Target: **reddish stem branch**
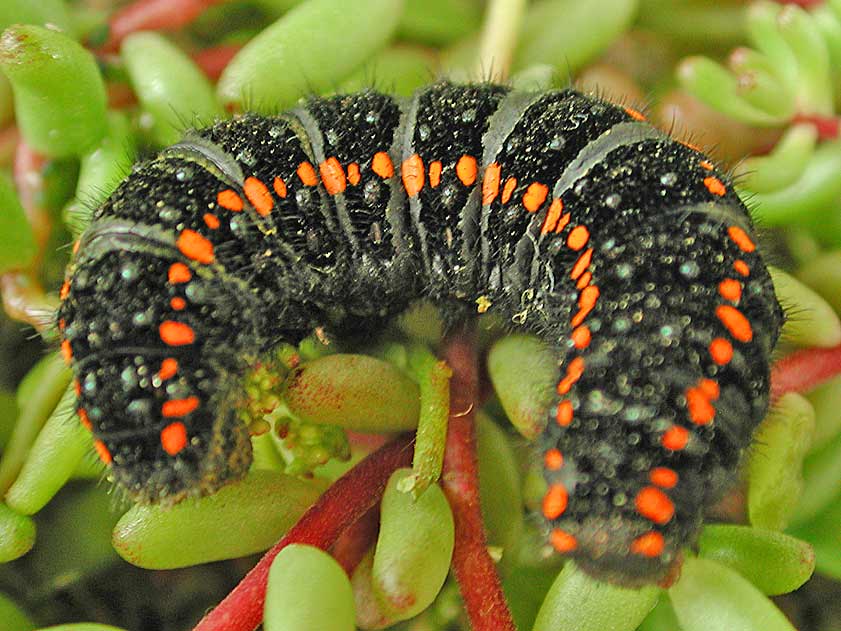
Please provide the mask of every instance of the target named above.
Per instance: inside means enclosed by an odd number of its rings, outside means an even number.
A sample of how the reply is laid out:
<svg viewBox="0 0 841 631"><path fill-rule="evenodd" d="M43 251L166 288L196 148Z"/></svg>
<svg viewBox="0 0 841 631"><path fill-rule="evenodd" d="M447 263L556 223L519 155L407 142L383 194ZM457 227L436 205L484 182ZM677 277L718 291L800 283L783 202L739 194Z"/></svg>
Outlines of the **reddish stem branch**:
<svg viewBox="0 0 841 631"><path fill-rule="evenodd" d="M412 456L412 436L408 435L389 443L367 457L333 484L286 535L267 553L220 604L199 622L193 631L252 631L262 620L268 574L272 561L283 548L293 543L309 544L325 550L333 545L344 530L353 524L380 500L390 475L398 468L410 465Z"/></svg>
<svg viewBox="0 0 841 631"><path fill-rule="evenodd" d="M841 375L841 345L830 348L810 348L797 351L776 362L772 368L771 375L771 395L772 401L789 392L807 392L830 378Z"/></svg>
<svg viewBox="0 0 841 631"><path fill-rule="evenodd" d="M201 50L192 54L192 57L196 64L200 67L207 77L214 81L218 80L226 66L241 48L241 45L221 45Z"/></svg>
<svg viewBox="0 0 841 631"><path fill-rule="evenodd" d="M107 42L100 48L101 52L115 52L124 38L130 34L139 31L164 29L173 30L191 23L209 7L228 0L137 0L118 11L112 16L109 22L109 34Z"/></svg>
<svg viewBox="0 0 841 631"><path fill-rule="evenodd" d="M819 140L828 141L838 139L841 132L841 118L832 116L824 116L809 114L797 114L792 119L792 124L801 123L808 123L814 126L818 134Z"/></svg>
<svg viewBox="0 0 841 631"><path fill-rule="evenodd" d="M473 631L517 631L504 597L495 565L488 552L480 506L475 434L475 416L479 393L477 357L473 340L462 337L451 340L445 351L445 358L452 370L449 423L443 468L442 485L453 512L455 524L455 545L452 564Z"/></svg>

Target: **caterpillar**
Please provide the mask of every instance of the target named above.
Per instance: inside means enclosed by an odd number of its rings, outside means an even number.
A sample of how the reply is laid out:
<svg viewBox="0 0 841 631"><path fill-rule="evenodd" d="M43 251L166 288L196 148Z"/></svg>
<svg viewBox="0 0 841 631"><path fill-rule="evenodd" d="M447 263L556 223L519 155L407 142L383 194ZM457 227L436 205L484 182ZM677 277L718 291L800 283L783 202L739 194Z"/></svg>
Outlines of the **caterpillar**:
<svg viewBox="0 0 841 631"><path fill-rule="evenodd" d="M349 332L373 329L420 297L434 301L454 324L488 310L544 341L557 355L559 373L546 428L538 442L547 488L541 509L550 546L596 576L633 586L663 579L699 530L704 509L721 496L769 403L769 359L784 318L759 252L749 215L725 174L704 154L647 124L642 113L573 91L524 92L499 85L439 82L403 100L373 91L307 100L301 107L276 116L245 115L188 133L182 141L139 165L99 208L73 252L58 314L62 353L74 369L79 419L94 434L96 450L118 485L140 502L175 502L189 495L206 494L245 474L251 460L249 435L236 413L244 376L255 359L282 341L296 343L319 326Z"/></svg>

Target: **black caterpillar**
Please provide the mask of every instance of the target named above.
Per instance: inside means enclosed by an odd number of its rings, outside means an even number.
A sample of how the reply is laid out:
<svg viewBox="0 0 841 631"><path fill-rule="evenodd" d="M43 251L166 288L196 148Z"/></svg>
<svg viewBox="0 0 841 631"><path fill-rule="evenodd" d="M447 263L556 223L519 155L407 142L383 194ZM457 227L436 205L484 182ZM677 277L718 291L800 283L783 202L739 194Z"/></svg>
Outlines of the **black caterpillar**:
<svg viewBox="0 0 841 631"><path fill-rule="evenodd" d="M116 482L138 501L176 501L190 494L206 494L245 473L252 458L248 430L236 415L244 377L255 359L282 341L297 343L319 325L342 331L371 329L423 296L442 306L452 323L490 309L558 350L558 393L540 443L548 488L543 505L550 544L595 575L632 585L662 579L699 530L703 510L722 494L769 403L769 360L783 317L755 243L749 216L723 173L695 148L676 141L646 123L642 114L573 91L519 92L502 86L438 83L403 101L373 91L311 100L298 109L273 117L248 115L188 134L182 142L141 163L96 212L70 266L59 315L63 352L75 370L79 417L94 433L97 451Z"/></svg>

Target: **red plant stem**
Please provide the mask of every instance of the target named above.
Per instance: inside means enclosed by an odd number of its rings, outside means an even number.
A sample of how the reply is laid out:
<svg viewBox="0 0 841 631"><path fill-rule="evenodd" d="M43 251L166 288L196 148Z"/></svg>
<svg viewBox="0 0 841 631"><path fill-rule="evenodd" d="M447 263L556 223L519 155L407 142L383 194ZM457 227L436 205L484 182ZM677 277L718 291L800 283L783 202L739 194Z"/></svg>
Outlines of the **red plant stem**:
<svg viewBox="0 0 841 631"><path fill-rule="evenodd" d="M792 124L803 123L808 123L814 126L818 134L818 138L823 141L836 140L841 134L841 118L832 116L823 116L811 114L796 114L791 121Z"/></svg>
<svg viewBox="0 0 841 631"><path fill-rule="evenodd" d="M823 382L841 374L841 345L829 348L810 348L797 351L783 358L774 364L771 371L771 400L775 400L786 393L793 392L803 393L815 388Z"/></svg>
<svg viewBox="0 0 841 631"><path fill-rule="evenodd" d="M105 44L101 47L100 52L115 52L124 38L130 34L138 31L163 29L172 30L189 24L211 6L228 0L137 0L114 13L109 22L109 37Z"/></svg>
<svg viewBox="0 0 841 631"><path fill-rule="evenodd" d="M44 195L44 186L43 170L48 159L34 150L21 139L18 143L14 158L13 172L14 180L21 204L34 234L39 254L32 266L35 270L46 246L51 232L52 224L49 214L42 202Z"/></svg>
<svg viewBox="0 0 841 631"><path fill-rule="evenodd" d="M480 508L475 432L475 416L479 393L477 357L475 347L471 339L460 337L451 340L445 351L444 357L452 369L450 411L442 478L442 486L453 512L455 524L455 543L452 565L473 631L517 631L503 594L500 580L493 561L489 555Z"/></svg>
<svg viewBox="0 0 841 631"><path fill-rule="evenodd" d="M199 622L193 631L251 631L259 625L262 620L268 574L272 561L283 548L294 543L309 544L325 550L333 545L344 530L353 524L380 500L390 475L398 468L411 465L413 436L407 434L387 444L364 459L332 485L298 522L254 567L222 602Z"/></svg>
<svg viewBox="0 0 841 631"><path fill-rule="evenodd" d="M241 48L241 45L221 45L204 49L191 54L196 64L200 67L207 77L214 81L218 80L226 66Z"/></svg>
<svg viewBox="0 0 841 631"><path fill-rule="evenodd" d="M376 541L379 529L379 521L380 515L379 506L375 505L363 516L341 534L329 552L342 567L346 573L350 577L357 566L365 556L370 548Z"/></svg>

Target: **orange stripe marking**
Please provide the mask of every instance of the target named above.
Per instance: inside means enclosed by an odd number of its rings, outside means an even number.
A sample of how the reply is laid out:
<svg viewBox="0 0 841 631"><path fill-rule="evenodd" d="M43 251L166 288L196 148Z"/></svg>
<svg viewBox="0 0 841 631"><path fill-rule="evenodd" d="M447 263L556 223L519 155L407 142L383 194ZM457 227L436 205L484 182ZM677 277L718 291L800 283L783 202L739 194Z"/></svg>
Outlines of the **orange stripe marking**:
<svg viewBox="0 0 841 631"><path fill-rule="evenodd" d="M179 346L191 344L195 341L195 334L192 328L188 325L183 323L168 320L161 323L159 327L159 333L161 338L164 343L170 346Z"/></svg>
<svg viewBox="0 0 841 631"><path fill-rule="evenodd" d="M273 181L273 187L275 191L279 198L286 198L288 193L287 187L285 182L280 176L276 176Z"/></svg>
<svg viewBox="0 0 841 631"><path fill-rule="evenodd" d="M584 225L579 225L571 230L567 238L567 246L574 251L578 251L585 247L585 246L589 240L590 236L589 230Z"/></svg>
<svg viewBox="0 0 841 631"><path fill-rule="evenodd" d="M637 121L645 121L646 117L642 113L635 109L628 107L623 108L627 114L633 119Z"/></svg>
<svg viewBox="0 0 841 631"><path fill-rule="evenodd" d="M212 263L215 259L214 254L214 248L211 242L194 230L188 229L184 229L180 234L176 242L176 246L182 254L188 258L204 264Z"/></svg>
<svg viewBox="0 0 841 631"><path fill-rule="evenodd" d="M730 226L727 231L729 236L739 248L741 250L748 253L753 252L756 247L754 243L743 229L737 226Z"/></svg>
<svg viewBox="0 0 841 631"><path fill-rule="evenodd" d="M689 441L689 433L687 429L677 425L674 425L665 432L664 433L661 438L661 444L666 448L673 451L678 451L683 449Z"/></svg>
<svg viewBox="0 0 841 631"><path fill-rule="evenodd" d="M582 325L572 331L571 338L576 349L585 349L591 343L591 331L586 325Z"/></svg>
<svg viewBox="0 0 841 631"><path fill-rule="evenodd" d="M572 327L576 327L583 322L583 321L596 305L600 292L599 288L595 285L587 285L581 292L578 300L579 310L571 320Z"/></svg>
<svg viewBox="0 0 841 631"><path fill-rule="evenodd" d="M79 418L81 425L89 431L93 430L92 424L85 410L81 408L77 410L77 414Z"/></svg>
<svg viewBox="0 0 841 631"><path fill-rule="evenodd" d="M571 213L567 213L562 216L557 225L555 229L555 234L560 234L563 230L569 223L571 217Z"/></svg>
<svg viewBox="0 0 841 631"><path fill-rule="evenodd" d="M726 278L719 283L718 288L719 293L723 298L737 303L740 300L742 291L742 285L738 280L730 278Z"/></svg>
<svg viewBox="0 0 841 631"><path fill-rule="evenodd" d="M360 183L361 178L360 167L356 162L353 162L348 165L347 172L347 178L349 183L354 186Z"/></svg>
<svg viewBox="0 0 841 631"><path fill-rule="evenodd" d="M186 301L184 298L176 296L170 300L170 305L174 310L178 311L183 310L186 306Z"/></svg>
<svg viewBox="0 0 841 631"><path fill-rule="evenodd" d="M723 196L726 192L726 188L722 182L718 178L711 176L709 176L702 181L710 193L719 196Z"/></svg>
<svg viewBox="0 0 841 631"><path fill-rule="evenodd" d="M706 170L710 170L710 171L714 169L714 165L710 162L707 160L701 160L699 163L702 168Z"/></svg>
<svg viewBox="0 0 841 631"><path fill-rule="evenodd" d="M59 295L61 300L66 299L69 294L70 290L70 280L65 280L60 289Z"/></svg>
<svg viewBox="0 0 841 631"><path fill-rule="evenodd" d="M163 360L158 373L159 380L164 381L170 379L177 373L178 367L178 363L176 359L170 357Z"/></svg>
<svg viewBox="0 0 841 631"><path fill-rule="evenodd" d="M697 425L704 425L712 422L715 416L716 412L715 408L707 397L704 391L699 387L691 387L686 390L685 394L690 420Z"/></svg>
<svg viewBox="0 0 841 631"><path fill-rule="evenodd" d="M183 417L196 409L199 405L199 398L192 396L187 398L170 400L163 403L162 408L162 415L167 418L176 417Z"/></svg>
<svg viewBox="0 0 841 631"><path fill-rule="evenodd" d="M522 198L523 204L528 212L536 212L542 206L546 199L549 191L548 186L538 182L533 182L528 187Z"/></svg>
<svg viewBox="0 0 841 631"><path fill-rule="evenodd" d="M501 203L506 204L510 200L517 185L517 179L513 177L509 177L506 181L503 187L501 198Z"/></svg>
<svg viewBox="0 0 841 631"><path fill-rule="evenodd" d="M466 186L471 186L476 182L478 174L478 170L476 158L465 154L460 157L456 165L456 174L460 181Z"/></svg>
<svg viewBox="0 0 841 631"><path fill-rule="evenodd" d="M716 308L716 315L731 335L737 340L741 342L750 342L753 337L752 328L747 318L737 309L729 305L721 305Z"/></svg>
<svg viewBox="0 0 841 631"><path fill-rule="evenodd" d="M484 174L482 188L482 204L487 205L491 204L499 194L501 167L498 163L494 162L487 166Z"/></svg>
<svg viewBox="0 0 841 631"><path fill-rule="evenodd" d="M168 282L171 284L176 284L185 283L191 280L192 274L189 268L184 264L180 262L176 262L169 267L168 274Z"/></svg>
<svg viewBox="0 0 841 631"><path fill-rule="evenodd" d="M640 536L633 540L630 546L630 551L635 554L649 558L654 558L660 556L663 552L665 545L664 536L660 533L655 531L651 531Z"/></svg>
<svg viewBox="0 0 841 631"><path fill-rule="evenodd" d="M656 467L650 471L649 478L652 483L662 488L670 489L676 486L679 478L677 473L672 469L665 467Z"/></svg>
<svg viewBox="0 0 841 631"><path fill-rule="evenodd" d="M714 338L710 344L709 351L712 358L715 363L722 366L725 365L731 361L733 354L733 348L731 343L727 340L723 338Z"/></svg>
<svg viewBox="0 0 841 631"><path fill-rule="evenodd" d="M576 289L582 290L589 284L592 278L592 274L590 271L586 271L579 279L576 285Z"/></svg>
<svg viewBox="0 0 841 631"><path fill-rule="evenodd" d="M711 379L704 378L700 380L698 386L703 393L711 400L716 400L720 395L720 387L718 383Z"/></svg>
<svg viewBox="0 0 841 631"><path fill-rule="evenodd" d="M563 210L563 202L559 198L552 201L548 210L541 229L541 234L546 234L555 230Z"/></svg>
<svg viewBox="0 0 841 631"><path fill-rule="evenodd" d="M442 170L442 162L437 160L430 163L429 170L429 179L431 188L436 188L440 183L441 176Z"/></svg>
<svg viewBox="0 0 841 631"><path fill-rule="evenodd" d="M544 453L544 465L547 470L554 471L561 469L563 465L563 454L556 448L551 448Z"/></svg>
<svg viewBox="0 0 841 631"><path fill-rule="evenodd" d="M319 165L319 169L322 181L329 195L335 195L345 191L347 182L345 173L338 159L334 157L330 157Z"/></svg>
<svg viewBox="0 0 841 631"><path fill-rule="evenodd" d="M543 499L542 506L542 510L543 514L547 519L552 520L557 519L566 510L568 503L568 493L563 484L552 484Z"/></svg>
<svg viewBox="0 0 841 631"><path fill-rule="evenodd" d="M244 191L249 201L259 215L266 216L270 213L274 206L274 201L268 188L262 181L255 177L249 176L244 183Z"/></svg>
<svg viewBox="0 0 841 631"><path fill-rule="evenodd" d="M576 357L568 364L565 377L558 383L557 388L558 394L563 395L568 393L571 388L580 378L583 374L585 366L584 358L580 357Z"/></svg>
<svg viewBox="0 0 841 631"><path fill-rule="evenodd" d="M70 364L73 356L70 341L66 339L61 342L60 349L63 358L66 364Z"/></svg>
<svg viewBox="0 0 841 631"><path fill-rule="evenodd" d="M162 448L171 456L174 456L182 450L187 444L187 435L186 428L182 422L173 422L165 427L161 432L160 436Z"/></svg>
<svg viewBox="0 0 841 631"><path fill-rule="evenodd" d="M244 202L237 192L231 189L227 189L217 193L217 204L222 207L233 212L239 212L243 210L244 206Z"/></svg>
<svg viewBox="0 0 841 631"><path fill-rule="evenodd" d="M572 403L568 400L564 400L559 403L556 413L556 421L559 426L565 427L570 425L573 419L573 410Z"/></svg>
<svg viewBox="0 0 841 631"><path fill-rule="evenodd" d="M203 221L209 228L214 230L219 228L221 224L219 219L217 216L210 213L205 213L203 216Z"/></svg>
<svg viewBox="0 0 841 631"><path fill-rule="evenodd" d="M635 506L638 513L644 517L660 525L664 525L670 521L674 514L674 505L670 498L658 488L651 486L647 486L640 490L635 499Z"/></svg>
<svg viewBox="0 0 841 631"><path fill-rule="evenodd" d="M371 166L373 171L378 175L384 179L388 179L394 175L394 168L390 156L385 152L377 152L373 157Z"/></svg>
<svg viewBox="0 0 841 631"><path fill-rule="evenodd" d="M750 275L750 269L746 262L740 259L734 262L733 266L735 271L741 275L741 276L746 277Z"/></svg>
<svg viewBox="0 0 841 631"><path fill-rule="evenodd" d="M305 161L300 163L296 170L296 173L301 182L306 186L316 186L318 183L318 178L312 163Z"/></svg>
<svg viewBox="0 0 841 631"><path fill-rule="evenodd" d="M103 463L107 465L111 464L112 460L112 456L111 454L103 442L99 440L94 440L94 446L95 450L99 458Z"/></svg>
<svg viewBox="0 0 841 631"><path fill-rule="evenodd" d="M401 164L401 176L403 185L406 192L409 197L415 197L422 189L425 182L425 171L423 162L418 154L413 154Z"/></svg>
<svg viewBox="0 0 841 631"><path fill-rule="evenodd" d="M553 548L560 553L566 553L574 551L577 547L577 541L574 536L560 529L553 529L550 534L549 540Z"/></svg>
<svg viewBox="0 0 841 631"><path fill-rule="evenodd" d="M576 280L589 266L591 262L594 249L590 248L583 252L579 257L572 269L570 275L571 279Z"/></svg>

